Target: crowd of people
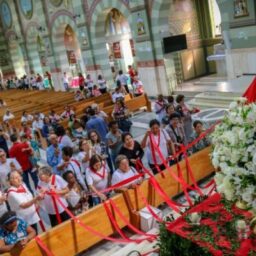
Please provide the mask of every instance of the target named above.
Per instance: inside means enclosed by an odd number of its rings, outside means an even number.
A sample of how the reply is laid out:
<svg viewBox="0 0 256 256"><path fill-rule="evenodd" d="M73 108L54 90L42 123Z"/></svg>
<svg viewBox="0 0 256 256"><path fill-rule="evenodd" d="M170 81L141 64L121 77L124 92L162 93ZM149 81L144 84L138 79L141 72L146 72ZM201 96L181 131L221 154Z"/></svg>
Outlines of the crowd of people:
<svg viewBox="0 0 256 256"><path fill-rule="evenodd" d="M108 122L109 118L106 113L95 104L85 109L83 116L77 118L74 110L67 105L62 114L57 114L53 108L47 116L42 113L28 113L24 110L21 120L21 128L11 127L7 130L0 126L0 212L2 216L0 220L0 253L10 251L15 247L23 248L29 240L37 234L40 220L39 208L43 209L48 215L52 227L70 218L65 210L65 206L76 215L108 199L113 194L135 187L142 182L146 176L142 175L130 182L109 191L108 188L128 179L143 173L142 162L146 161L153 174L156 174L168 166L172 165L183 158L182 152L175 160L169 157L179 152L182 146L199 137L203 131L203 125L199 120L192 123L191 114L199 110L189 108L183 95L178 95L175 100L171 95L166 99L160 94L154 105L154 111L157 117L149 122L149 128L140 142L134 139L131 130L132 124L129 111L124 102L124 95L129 92L126 79L120 71L116 89L112 96L114 104L112 115L112 121ZM189 154L196 152L206 147L211 143L206 136L189 150ZM41 139L44 138L47 144L46 155L47 163L43 163L40 157ZM93 92L94 86L88 84L79 88L82 93L86 88ZM62 125L63 120L68 120L68 128ZM105 92L104 84L102 80L101 93ZM7 124L10 119L6 118L2 120ZM58 204L56 197L61 201L62 205ZM133 82L138 81L134 74Z"/></svg>
<svg viewBox="0 0 256 256"><path fill-rule="evenodd" d="M12 88L28 90L30 89L37 90L54 89L54 86L51 75L47 70L43 76L38 73L35 75L30 74L30 76L25 75L19 78L17 77L8 78L2 85L2 80L0 85L0 89L10 89ZM114 92L114 102L116 97L125 95L131 92L135 97L144 94L143 84L139 78L137 72L130 64L128 67L128 73L126 74L121 70L117 73L114 84L116 88ZM83 73L78 73L78 87L75 91L74 97L75 101L81 101L87 98L100 96L108 91L108 87L107 82L102 75L98 75L96 82L92 78L90 74L88 74L84 77ZM69 76L65 71L61 78L64 91L70 91L73 78Z"/></svg>
<svg viewBox="0 0 256 256"><path fill-rule="evenodd" d="M21 77L13 77L9 78L5 81L1 81L1 89L22 89L27 90L31 89L36 90L53 89L53 84L51 75L47 70L44 75L38 74L40 73L28 75L24 75Z"/></svg>

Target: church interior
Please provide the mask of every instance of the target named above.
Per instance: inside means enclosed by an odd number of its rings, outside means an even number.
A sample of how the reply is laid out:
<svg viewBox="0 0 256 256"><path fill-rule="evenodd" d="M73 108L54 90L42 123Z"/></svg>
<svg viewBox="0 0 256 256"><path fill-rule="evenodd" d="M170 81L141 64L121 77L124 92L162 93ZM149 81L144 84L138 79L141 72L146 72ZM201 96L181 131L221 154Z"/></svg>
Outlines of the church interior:
<svg viewBox="0 0 256 256"><path fill-rule="evenodd" d="M223 255L256 256L256 0L0 0L0 254L7 256L76 256L197 256Z"/></svg>

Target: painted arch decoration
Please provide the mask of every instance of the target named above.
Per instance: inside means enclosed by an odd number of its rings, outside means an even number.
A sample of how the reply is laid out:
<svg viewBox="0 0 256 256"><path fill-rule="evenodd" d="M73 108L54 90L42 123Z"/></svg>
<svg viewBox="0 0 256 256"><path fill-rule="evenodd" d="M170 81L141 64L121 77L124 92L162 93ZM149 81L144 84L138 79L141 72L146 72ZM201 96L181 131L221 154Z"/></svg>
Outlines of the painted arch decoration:
<svg viewBox="0 0 256 256"><path fill-rule="evenodd" d="M33 15L33 1L31 0L21 0L19 1L20 7L20 8L23 14L26 19L31 19Z"/></svg>
<svg viewBox="0 0 256 256"><path fill-rule="evenodd" d="M63 1L64 0L50 0L51 4L57 7L61 5Z"/></svg>
<svg viewBox="0 0 256 256"><path fill-rule="evenodd" d="M5 28L10 28L12 25L12 16L11 12L10 7L7 3L8 2L4 1L1 3L0 10L2 21L2 22Z"/></svg>

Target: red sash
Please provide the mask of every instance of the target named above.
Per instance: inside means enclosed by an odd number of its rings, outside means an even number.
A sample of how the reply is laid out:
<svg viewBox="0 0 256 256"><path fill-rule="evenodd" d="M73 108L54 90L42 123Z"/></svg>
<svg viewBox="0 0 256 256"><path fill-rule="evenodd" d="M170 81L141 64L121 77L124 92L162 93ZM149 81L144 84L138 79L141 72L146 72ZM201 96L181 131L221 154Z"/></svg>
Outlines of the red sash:
<svg viewBox="0 0 256 256"><path fill-rule="evenodd" d="M61 136L58 138L58 142L61 143L63 136Z"/></svg>
<svg viewBox="0 0 256 256"><path fill-rule="evenodd" d="M158 135L158 142L157 142L158 144L156 145L153 136L152 138L153 134L151 132L149 136L150 142L150 146L153 160L155 168L157 169L157 171L161 173L162 177L164 177L164 173L162 172L161 171L158 164L157 165L156 154L156 149L158 154L162 161L162 159L164 159L161 149L159 148L160 144L161 130ZM160 165L162 164L166 164L166 163L165 159Z"/></svg>
<svg viewBox="0 0 256 256"><path fill-rule="evenodd" d="M159 105L161 107L165 106L163 105L165 104L158 101L154 102Z"/></svg>
<svg viewBox="0 0 256 256"><path fill-rule="evenodd" d="M27 193L27 191L23 186L22 184L18 189L14 190L16 189L9 189L7 192L7 197L10 192L21 193Z"/></svg>
<svg viewBox="0 0 256 256"><path fill-rule="evenodd" d="M81 173L81 166L79 162L75 159L71 159L70 162L74 162L79 168L79 169Z"/></svg>
<svg viewBox="0 0 256 256"><path fill-rule="evenodd" d="M105 161L102 167L103 167L103 174L102 175L94 169L92 168L89 169L92 171L92 172L103 180L105 178L106 170L106 164Z"/></svg>
<svg viewBox="0 0 256 256"><path fill-rule="evenodd" d="M21 185L17 190L13 189L9 189L7 192L7 196L8 196L10 192L21 193L27 193L27 191L23 185ZM46 230L41 218L39 212L37 208L36 211L39 217L39 224L43 232L47 231Z"/></svg>
<svg viewBox="0 0 256 256"><path fill-rule="evenodd" d="M50 193L51 192L46 192L46 194L50 195L52 199L54 208L56 215L56 217L59 225L62 222L59 211L58 210L57 204L55 196ZM55 187L56 175L53 174L52 177L51 182L51 186ZM40 185L39 187L38 185L38 189L41 189Z"/></svg>

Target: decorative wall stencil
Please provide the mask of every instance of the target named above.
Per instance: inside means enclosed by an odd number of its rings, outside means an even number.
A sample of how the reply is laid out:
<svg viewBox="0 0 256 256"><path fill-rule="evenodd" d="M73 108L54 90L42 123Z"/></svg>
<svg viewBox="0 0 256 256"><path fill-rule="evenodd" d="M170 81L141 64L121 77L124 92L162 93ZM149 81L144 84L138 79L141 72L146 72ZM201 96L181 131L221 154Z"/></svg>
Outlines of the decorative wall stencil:
<svg viewBox="0 0 256 256"><path fill-rule="evenodd" d="M33 15L33 1L31 0L21 0L19 1L21 10L23 14L27 19L31 19Z"/></svg>
<svg viewBox="0 0 256 256"><path fill-rule="evenodd" d="M60 6L62 4L63 0L50 0L51 3L55 6Z"/></svg>
<svg viewBox="0 0 256 256"><path fill-rule="evenodd" d="M12 16L10 8L6 1L2 2L1 7L0 5L1 10L1 14L2 22L5 28L10 28L12 24Z"/></svg>

